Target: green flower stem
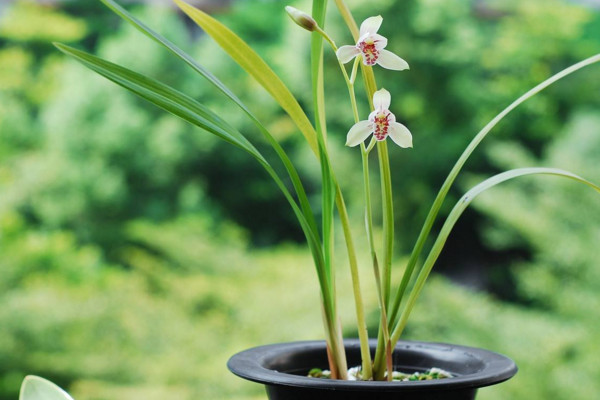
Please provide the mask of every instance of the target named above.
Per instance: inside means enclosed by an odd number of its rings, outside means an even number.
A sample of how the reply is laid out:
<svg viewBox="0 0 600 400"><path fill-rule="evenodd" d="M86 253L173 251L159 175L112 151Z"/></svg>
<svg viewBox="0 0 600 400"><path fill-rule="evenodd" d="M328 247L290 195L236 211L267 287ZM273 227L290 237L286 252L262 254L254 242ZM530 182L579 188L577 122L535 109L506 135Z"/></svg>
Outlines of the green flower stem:
<svg viewBox="0 0 600 400"><path fill-rule="evenodd" d="M391 271L391 256L393 252L393 213L391 193L391 183L389 163L389 159L385 142L383 142L383 148L380 147L382 142L376 142L373 138L366 150L370 152L375 145L377 143L378 147L380 170L384 172L381 174L382 188L384 203L384 254L388 256L389 260L384 259L384 268L387 261ZM374 380L382 380L386 367L386 363L390 358L386 355L391 353L393 343L389 342L386 343L384 332L390 328L382 322L379 327L377 348L373 365L374 375ZM361 63L360 65L367 95L371 110L374 110L373 100L373 96L377 89L377 85L372 68ZM339 11L356 41L359 35L359 29L349 9L343 0L335 0ZM389 288L385 296L385 288L383 291L386 306L389 302Z"/></svg>
<svg viewBox="0 0 600 400"><path fill-rule="evenodd" d="M348 89L350 94L351 104L353 112L355 123L359 122L359 118L354 89L354 85L348 82Z"/></svg>
<svg viewBox="0 0 600 400"><path fill-rule="evenodd" d="M356 309L357 319L359 326L359 337L361 344L362 372L362 378L368 380L372 378L372 365L368 340L368 334L360 285L360 281L358 271L358 267L355 255L354 249L351 250L355 261L350 260L351 271ZM358 111L356 101L354 87L348 78L345 69L340 62L340 66L344 72L350 96L355 123L359 121ZM340 211L340 215L344 232L348 231L348 235L346 239L347 246L353 245L350 234L350 227L345 206L342 199L342 208L338 205L338 210ZM370 196L368 191L366 195L369 199L369 204L366 209L366 218L371 221L370 209ZM343 208L346 221L345 224L341 211ZM365 172L368 177L368 163ZM372 238L372 232L367 234ZM351 254L350 247L347 254ZM371 251L374 252L374 247L371 247Z"/></svg>
<svg viewBox="0 0 600 400"><path fill-rule="evenodd" d="M362 373L363 379L371 379L372 375L372 367L366 321L360 285L358 270L358 266L349 220L345 203L343 199L340 187L336 184L337 189L336 202L342 226L348 254L351 273L357 319L357 324L361 350L362 366Z"/></svg>
<svg viewBox="0 0 600 400"><path fill-rule="evenodd" d="M372 137L370 142L366 149L367 153L371 153L370 152L374 147L376 143L376 139L373 137Z"/></svg>
<svg viewBox="0 0 600 400"><path fill-rule="evenodd" d="M380 171L382 196L384 240L383 278L380 283L382 295L383 310L389 309L389 301L391 289L391 263L393 252L394 229L393 218L393 205L391 183L391 176L386 141L377 142ZM388 361L391 356L392 343L389 336L389 324L387 318L381 320L378 336L378 342L374 362L375 380L382 380L386 369L390 366Z"/></svg>
<svg viewBox="0 0 600 400"><path fill-rule="evenodd" d="M391 185L391 178L387 145L385 142L377 142L379 159L383 202L384 230L384 273L382 285L384 302L387 308L389 304L391 286L391 261L393 253L394 228L393 223L393 205ZM392 343L386 342L384 332L389 329L389 324L382 322L379 329L377 348L373 368L375 372L374 379L379 380L383 379L383 375L386 363L390 359L385 355L391 353ZM373 95L377 90L377 86L372 68L362 64L360 65L371 110L374 110L373 99ZM343 0L335 0L338 9L356 42L360 33L358 27L349 9ZM373 139L368 148L368 152L372 149L374 145ZM356 73L352 73L354 79Z"/></svg>
<svg viewBox="0 0 600 400"><path fill-rule="evenodd" d="M388 305L391 291L391 267L393 252L394 230L393 197L392 198L391 176L387 146L386 141L379 141L377 145L379 159L383 205L383 218L384 240L383 269L382 284L385 304Z"/></svg>
<svg viewBox="0 0 600 400"><path fill-rule="evenodd" d="M376 253L373 232L372 216L370 188L369 166L368 153L363 142L360 144L361 150L363 173L364 194L365 198L365 224L367 236L373 260L377 259L376 258Z"/></svg>
<svg viewBox="0 0 600 400"><path fill-rule="evenodd" d="M360 143L361 151L363 170L363 178L365 202L365 224L366 232L371 254L379 300L381 310L384 312L386 308L381 287L380 275L376 252L373 231L370 182L368 153L364 143Z"/></svg>
<svg viewBox="0 0 600 400"><path fill-rule="evenodd" d="M393 251L394 232L393 227L393 206L391 184L391 177L386 142L377 142L372 138L367 148L361 142L361 151L363 163L363 177L365 189L365 214L366 226L378 294L378 298L382 315L378 337L378 343L374 368L376 374L375 379L382 380L385 369L390 369L387 379L391 378L391 352L389 330L387 319L387 311L391 289L391 262ZM368 154L378 143L378 148L382 185L382 196L385 200L383 204L384 224L384 271L382 280L377 259L373 235L368 158ZM353 67L352 78L349 79L343 64L339 63L346 81L350 95L355 122L359 121L353 82L360 59L357 57ZM385 361L387 368L381 367Z"/></svg>
<svg viewBox="0 0 600 400"><path fill-rule="evenodd" d="M347 211L341 190L335 179L335 176L331 170L332 177L336 191L336 205L341 222L349 260L357 320L357 325L361 351L362 367L362 378L369 380L372 376L372 365L370 353L369 340L363 301L358 270L358 264ZM354 88L343 65L338 61L345 80L347 84L351 101L354 118L357 122L359 117L354 92ZM332 39L321 29L317 27L316 32L322 36L330 45L335 53L337 51L337 47Z"/></svg>
<svg viewBox="0 0 600 400"><path fill-rule="evenodd" d="M384 341L386 346L390 343L390 338L387 320L387 308L382 287L381 276L374 242L372 220L371 195L368 158L369 150L365 147L364 143L360 143L363 167L363 175L365 198L365 221L367 236L369 243L373 268L377 290L379 306L381 311L380 330L379 335ZM387 364L388 376L388 380L392 380L392 369L389 361ZM391 361L391 353L388 346L385 353L390 356L385 358ZM373 140L369 147L372 149Z"/></svg>
<svg viewBox="0 0 600 400"><path fill-rule="evenodd" d="M357 72L357 71L360 60L362 57L363 56L359 56L354 59L354 61L350 79L350 82L353 86L356 78Z"/></svg>
<svg viewBox="0 0 600 400"><path fill-rule="evenodd" d="M357 302L357 318L364 323L365 341L361 338L362 375L363 379L368 380L372 378L372 366L369 346L368 341L368 334L364 315L362 298L358 302L357 296L362 297L360 291L360 285L357 267L356 270L352 270L352 275L355 299ZM361 143L361 151L363 163L363 171L365 190L365 219L368 239L373 261L374 261L373 267L378 270L372 230L372 221L368 162L368 153L365 148L364 143ZM354 87L353 83L348 77L344 67L340 62L340 66L344 74L350 96L352 109L355 123L359 121L359 116L356 101ZM359 304L361 309L362 317L358 315ZM356 288L354 285L356 281Z"/></svg>

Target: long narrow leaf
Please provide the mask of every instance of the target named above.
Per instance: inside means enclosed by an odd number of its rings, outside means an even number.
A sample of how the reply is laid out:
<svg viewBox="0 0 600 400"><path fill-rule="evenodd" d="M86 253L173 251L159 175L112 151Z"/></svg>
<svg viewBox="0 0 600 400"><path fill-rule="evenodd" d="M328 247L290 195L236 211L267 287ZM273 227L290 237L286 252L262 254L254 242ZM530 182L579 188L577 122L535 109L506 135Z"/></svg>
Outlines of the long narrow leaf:
<svg viewBox="0 0 600 400"><path fill-rule="evenodd" d="M323 59L323 37L314 31L311 37L311 68L312 90L314 109L314 115L321 171L322 193L322 226L323 248L325 255L326 265L330 288L333 294L331 307L333 320L325 322L335 325L335 330L330 337L331 366L338 379L347 379L347 363L344 350L342 329L337 310L337 301L334 256L334 219L335 199L337 194L335 178L327 150L327 133L324 88ZM325 20L327 0L313 0L312 15L318 25L323 28Z"/></svg>
<svg viewBox="0 0 600 400"><path fill-rule="evenodd" d="M180 0L174 0L177 5L208 34L219 44L224 51L228 54L248 73L256 79L288 114L302 133L313 151L318 157L318 148L315 130L294 96L280 79L260 56L243 40L228 28L212 17L198 9Z"/></svg>
<svg viewBox="0 0 600 400"><path fill-rule="evenodd" d="M567 68L551 77L533 88L524 94L512 103L487 124L474 138L469 144L455 164L439 191L427 216L424 224L413 249L402 280L397 292L391 312L390 320L393 324L400 309L400 305L406 289L413 273L414 269L440 209L450 188L464 165L472 153L492 129L507 115L519 105L554 83L571 74L585 67L600 61L600 53Z"/></svg>
<svg viewBox="0 0 600 400"><path fill-rule="evenodd" d="M253 145L246 140L244 136L208 109L190 97L162 83L92 55L65 45L56 43L56 47L92 70L163 109L183 119L216 135L251 154L266 170L276 183L290 204L298 220L305 235L316 266L319 280L325 288L323 295L330 301L332 295L327 287L322 248L317 236L285 185L267 161Z"/></svg>
<svg viewBox="0 0 600 400"><path fill-rule="evenodd" d="M334 314L336 313L335 282L335 272L333 260L334 232L334 217L335 183L333 177L333 173L328 154L326 140L326 124L323 79L323 38L314 31L311 38L311 66L312 88L316 132L319 160L321 171L322 193L322 230L323 246L328 282L334 296L330 306ZM314 0L313 5L313 16L319 25L323 26L326 8L325 0ZM337 349L331 349L338 354L333 354L336 362L346 364L339 358L344 355ZM339 373L345 374L345 368L338 364Z"/></svg>
<svg viewBox="0 0 600 400"><path fill-rule="evenodd" d="M315 235L319 236L315 218L300 178L296 170L291 161L283 149L266 128L242 101L224 84L189 55L174 44L133 16L113 0L101 0L105 5L122 18L148 37L166 48L176 56L182 60L231 100L246 114L259 130L263 136L273 148L279 157L287 171L295 190L303 212Z"/></svg>
<svg viewBox="0 0 600 400"><path fill-rule="evenodd" d="M426 281L445 244L448 237L456 223L464 211L473 200L479 195L489 189L503 182L523 176L541 174L558 176L568 178L586 185L600 193L600 186L584 179L570 172L559 169L537 167L539 168L526 168L514 169L494 176L482 182L471 189L459 200L450 213L445 222L418 276L414 286L410 294L403 312L392 334L392 344L395 344L399 338L418 297L421 292Z"/></svg>
<svg viewBox="0 0 600 400"><path fill-rule="evenodd" d="M165 47L187 63L194 69L242 108L249 113L250 112L234 93L217 78L177 46L153 30L128 12L113 0L99 0L103 3L116 14L147 36Z"/></svg>
<svg viewBox="0 0 600 400"><path fill-rule="evenodd" d="M326 140L326 114L324 97L323 60L323 38L317 32L313 32L311 39L311 66L312 88L316 131L322 182L322 226L323 246L325 253L326 265L331 287L335 292L335 281L333 265L333 225L335 192L332 166L329 159ZM314 0L313 5L313 17L319 25L323 26L326 8L325 0ZM335 310L335 304L331 305Z"/></svg>
<svg viewBox="0 0 600 400"><path fill-rule="evenodd" d="M77 49L58 43L54 45L61 51L77 60L95 72L99 74L169 112L218 136L228 142L248 152L257 158L264 159L253 145L235 129L209 109L190 97L162 83Z"/></svg>

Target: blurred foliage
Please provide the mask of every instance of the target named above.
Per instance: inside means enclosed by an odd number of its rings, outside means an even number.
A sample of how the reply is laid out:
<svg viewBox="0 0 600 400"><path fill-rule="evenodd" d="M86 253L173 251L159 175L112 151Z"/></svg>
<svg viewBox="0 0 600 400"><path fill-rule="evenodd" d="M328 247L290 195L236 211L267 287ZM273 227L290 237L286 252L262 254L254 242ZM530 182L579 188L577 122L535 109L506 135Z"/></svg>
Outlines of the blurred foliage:
<svg viewBox="0 0 600 400"><path fill-rule="evenodd" d="M478 207L501 222L493 225L487 224L483 231L490 246L502 251L533 249L530 257L523 257L514 261L508 270L516 284L513 290L513 299L533 306L560 312L572 316L584 316L592 312L598 302L597 291L600 279L597 244L600 238L600 214L597 209L599 201L595 192L572 186L560 180L541 179L537 180L527 180L503 187L483 197ZM495 144L490 150L490 158L502 168L509 168L516 164L564 166L594 181L600 181L600 138L598 131L600 116L597 112L583 111L572 117L562 133L545 151L539 160L515 143L508 142Z"/></svg>
<svg viewBox="0 0 600 400"><path fill-rule="evenodd" d="M88 50L180 88L211 107L264 148L252 124L187 69L95 1L66 1L59 7L21 0L4 7L0 18L0 376L0 399L14 399L24 374L40 374L69 389L76 399L263 398L261 387L233 378L225 369L226 357L243 348L267 342L322 338L315 277L306 250L291 243L302 237L284 200L261 168L237 150L167 115L58 55L50 41L76 42ZM520 366L519 376L505 384L481 391L480 399L594 398L600 387L597 339L600 277L597 244L600 240L599 199L594 192L550 177L529 179L499 187L480 199L457 228L437 267L465 284L489 288L493 294L475 293L439 277L433 278L406 333L409 338L454 342L485 347L510 355ZM381 32L389 38L390 48L410 62L410 72L377 71L379 83L394 94L393 112L413 131L415 146L412 151L391 150L396 207L398 255L408 252L438 187L467 142L493 116L530 87L568 65L600 51L600 12L571 2L555 0L409 0L348 1L358 21L377 12L385 17ZM543 92L505 119L474 155L452 196L457 199L470 184L506 168L538 165L565 168L596 182L600 181L600 83L598 67L591 67ZM237 93L291 153L318 209L320 172L314 158L290 123L268 96L211 42L167 7L138 7L138 17L189 52ZM219 17L267 58L309 112L308 35L289 21L276 1L240 0ZM346 91L332 55L325 54L331 147L359 233L362 207L360 156L343 148L344 135L352 121ZM346 267L340 261L340 297L343 321L353 321L353 313ZM332 4L327 29L340 45L352 42ZM377 307L369 273L363 272L369 308ZM359 98L362 117L367 115L366 100ZM308 10L307 0L294 5Z"/></svg>
<svg viewBox="0 0 600 400"><path fill-rule="evenodd" d="M10 8L6 15L2 15L2 23L0 27L0 38L22 42L29 42L36 41L40 42L57 41L74 41L81 40L87 33L87 26L84 20L56 11L50 8L40 6L33 2L20 1Z"/></svg>

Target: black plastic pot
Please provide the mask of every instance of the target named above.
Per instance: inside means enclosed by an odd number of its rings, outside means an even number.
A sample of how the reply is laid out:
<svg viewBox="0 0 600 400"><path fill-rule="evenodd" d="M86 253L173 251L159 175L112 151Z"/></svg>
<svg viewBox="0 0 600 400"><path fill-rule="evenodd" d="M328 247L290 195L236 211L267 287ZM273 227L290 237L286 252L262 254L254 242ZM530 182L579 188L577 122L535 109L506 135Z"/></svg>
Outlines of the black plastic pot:
<svg viewBox="0 0 600 400"><path fill-rule="evenodd" d="M511 378L517 371L515 363L510 359L502 355L482 349L448 344L406 341L398 342L394 354L394 369L404 372L424 371L433 367L441 368L453 374L452 378L424 381L397 382L349 381L333 380L307 377L308 370L317 367L327 369L327 359L325 343L320 341L308 341L268 345L254 348L236 354L228 361L228 368L235 374L245 379L264 384L270 400L420 400L474 400L478 388L499 383ZM360 349L358 340L344 341L349 366L360 365ZM374 351L375 342L371 342L371 350Z"/></svg>

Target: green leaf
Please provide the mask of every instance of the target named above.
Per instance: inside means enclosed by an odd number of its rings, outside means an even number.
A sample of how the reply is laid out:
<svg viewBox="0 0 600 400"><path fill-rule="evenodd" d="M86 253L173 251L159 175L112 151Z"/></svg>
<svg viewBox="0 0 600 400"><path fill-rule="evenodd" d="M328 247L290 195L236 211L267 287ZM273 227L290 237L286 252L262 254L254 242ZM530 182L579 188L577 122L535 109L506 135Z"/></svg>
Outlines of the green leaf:
<svg viewBox="0 0 600 400"><path fill-rule="evenodd" d="M327 282L332 295L330 303L326 305L326 326L333 326L329 333L328 343L331 354L330 361L330 368L336 371L340 379L347 379L347 363L343 346L342 333L337 310L337 306L334 255L334 208L336 196L336 184L326 144L326 116L324 94L323 61L323 37L314 31L311 36L311 66L312 88L318 153L321 170L322 194L322 231L323 245ZM320 27L323 27L326 11L326 0L313 0L312 16Z"/></svg>
<svg viewBox="0 0 600 400"><path fill-rule="evenodd" d="M316 133L312 125L296 99L281 80L258 54L244 41L228 28L207 14L180 0L174 0L177 5L208 34L221 46L226 53L260 84L264 87L267 91L288 114L306 139L313 152L318 156L318 149Z"/></svg>
<svg viewBox="0 0 600 400"><path fill-rule="evenodd" d="M251 154L265 169L274 180L290 204L299 221L305 235L314 260L320 282L324 285L324 297L331 298L331 294L328 288L321 245L318 240L318 236L286 187L277 174L256 148L246 140L244 136L207 108L188 96L162 83L87 53L62 44L55 43L56 48L73 57L92 70L143 98L183 119L216 135Z"/></svg>
<svg viewBox="0 0 600 400"><path fill-rule="evenodd" d="M311 224L297 204L279 177L270 165L252 144L247 141L244 136L207 108L188 96L162 83L92 55L65 45L56 43L55 46L68 55L73 57L92 70L143 98L185 120L214 134L232 144L250 153L268 172L283 193L293 209L307 238L319 275L319 279L323 282L327 282L321 246L318 240L318 236L312 228Z"/></svg>
<svg viewBox="0 0 600 400"><path fill-rule="evenodd" d="M112 0L100 0L110 9L141 32L167 49L190 66L195 71L212 84L239 107L240 107L260 131L269 144L273 147L287 171L295 190L303 212L312 229L314 234L318 237L318 230L315 219L303 186L299 176L291 161L283 149L271 134L249 109L231 90L190 56L174 44L147 26L129 13L118 4Z"/></svg>
<svg viewBox="0 0 600 400"><path fill-rule="evenodd" d="M409 316L419 295L422 290L427 279L445 244L448 237L456 223L464 211L473 200L479 195L489 189L503 182L523 176L540 174L551 175L568 178L588 186L600 193L600 186L584 179L570 172L559 169L538 167L536 168L523 168L510 170L491 177L475 186L466 193L456 204L447 218L418 276L414 286L411 291L402 315L394 329L392 336L392 346L398 340L405 326Z"/></svg>
<svg viewBox="0 0 600 400"><path fill-rule="evenodd" d="M328 278L331 289L335 294L335 281L333 265L333 226L335 195L335 185L332 168L328 154L326 139L326 124L323 79L323 39L320 34L313 32L311 38L311 65L312 89L319 160L321 169L322 195L322 234ZM314 0L313 5L313 17L319 26L323 26L326 8L325 0ZM332 306L335 310L335 297Z"/></svg>
<svg viewBox="0 0 600 400"><path fill-rule="evenodd" d="M585 67L600 61L600 54L597 54L567 68L539 84L524 94L512 103L487 124L472 140L457 161L440 189L428 214L424 224L418 237L412 252L400 285L396 293L393 306L391 310L390 321L394 322L399 311L401 302L425 243L434 224L435 220L449 190L464 165L472 153L492 129L508 114L522 103L554 83L575 72Z"/></svg>
<svg viewBox="0 0 600 400"><path fill-rule="evenodd" d="M108 79L156 105L161 108L203 129L248 152L258 159L264 159L255 147L240 133L213 112L192 98L162 83L87 53L59 43L55 43L56 47L67 55L71 56L92 70Z"/></svg>
<svg viewBox="0 0 600 400"><path fill-rule="evenodd" d="M162 45L188 64L193 69L200 74L243 109L247 114L251 114L247 108L231 90L218 79L186 53L174 44L153 30L129 13L113 0L100 0L110 9L141 32L153 40Z"/></svg>
<svg viewBox="0 0 600 400"><path fill-rule="evenodd" d="M29 375L23 381L20 391L19 400L74 400L66 392L52 382L37 376Z"/></svg>

